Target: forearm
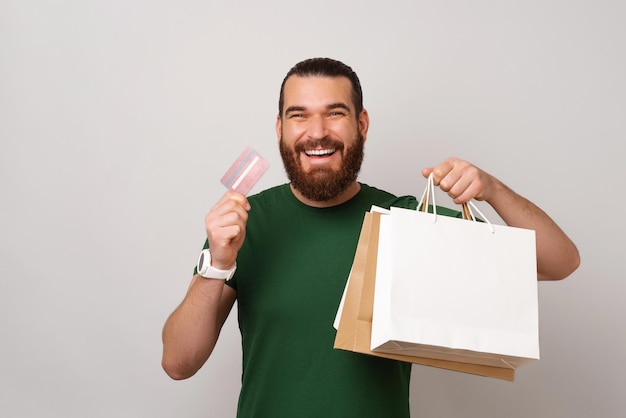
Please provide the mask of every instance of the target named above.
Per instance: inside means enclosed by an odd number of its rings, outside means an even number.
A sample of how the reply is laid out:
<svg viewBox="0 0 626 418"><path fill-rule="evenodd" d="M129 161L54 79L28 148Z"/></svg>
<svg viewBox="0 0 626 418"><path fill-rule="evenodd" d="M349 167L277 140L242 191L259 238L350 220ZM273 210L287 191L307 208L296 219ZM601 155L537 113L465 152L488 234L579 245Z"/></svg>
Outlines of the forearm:
<svg viewBox="0 0 626 418"><path fill-rule="evenodd" d="M539 280L557 280L565 278L577 268L580 262L578 250L574 244L554 221L536 205L516 193L496 179L496 193L487 201L502 218L507 225L517 227L535 230L537 250L537 271Z"/></svg>
<svg viewBox="0 0 626 418"><path fill-rule="evenodd" d="M204 279L196 274L183 301L170 316L166 322L163 331L163 352L162 365L169 376L175 379L185 379L195 374L206 361L210 355L216 343L222 326L227 317L234 300L224 294L224 280Z"/></svg>

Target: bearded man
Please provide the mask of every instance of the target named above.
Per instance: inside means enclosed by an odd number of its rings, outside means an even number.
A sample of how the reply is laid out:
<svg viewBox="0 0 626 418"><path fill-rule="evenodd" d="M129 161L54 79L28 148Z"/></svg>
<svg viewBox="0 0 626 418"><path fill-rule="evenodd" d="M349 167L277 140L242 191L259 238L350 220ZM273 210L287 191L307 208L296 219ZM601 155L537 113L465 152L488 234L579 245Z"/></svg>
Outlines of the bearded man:
<svg viewBox="0 0 626 418"><path fill-rule="evenodd" d="M233 305L237 301L243 352L243 374L237 417L342 417L409 417L409 386L411 364L333 349L335 331L332 325L350 269L364 215L372 206L416 208L417 200L413 197L399 197L357 181L370 121L363 104L361 85L353 70L341 62L323 57L301 61L287 73L281 87L276 128L280 152L290 182L264 191L249 198L231 191L225 193L204 218L207 236L201 259L184 300L168 318L163 331L163 367L173 379L185 379L195 374L208 359L217 341L221 329ZM474 199L487 201L507 224L536 231L538 280L563 279L578 267L579 257L575 246L554 222L535 205L511 190L494 177L465 161L451 158L436 166L422 170L424 177L433 174L434 181L459 204Z"/></svg>

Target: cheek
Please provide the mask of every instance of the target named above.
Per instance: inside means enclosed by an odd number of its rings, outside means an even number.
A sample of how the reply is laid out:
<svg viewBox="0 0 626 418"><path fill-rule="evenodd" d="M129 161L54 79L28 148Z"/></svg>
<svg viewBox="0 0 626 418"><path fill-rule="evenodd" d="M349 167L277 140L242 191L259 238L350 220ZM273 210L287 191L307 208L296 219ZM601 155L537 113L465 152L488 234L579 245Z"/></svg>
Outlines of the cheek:
<svg viewBox="0 0 626 418"><path fill-rule="evenodd" d="M360 132L357 126L351 124L343 123L335 126L330 130L332 134L346 142L352 142Z"/></svg>
<svg viewBox="0 0 626 418"><path fill-rule="evenodd" d="M290 126L288 125L283 127L281 131L281 135L286 144L291 145L299 138L303 135L303 130L298 128L297 126Z"/></svg>

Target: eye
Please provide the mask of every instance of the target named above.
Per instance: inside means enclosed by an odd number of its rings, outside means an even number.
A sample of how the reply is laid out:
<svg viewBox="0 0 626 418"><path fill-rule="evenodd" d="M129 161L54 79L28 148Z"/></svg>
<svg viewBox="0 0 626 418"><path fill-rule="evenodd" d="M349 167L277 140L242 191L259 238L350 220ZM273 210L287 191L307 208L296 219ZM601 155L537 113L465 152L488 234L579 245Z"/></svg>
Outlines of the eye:
<svg viewBox="0 0 626 418"><path fill-rule="evenodd" d="M343 116L344 114L344 112L340 111L331 111L330 113L329 111L329 116L332 117Z"/></svg>

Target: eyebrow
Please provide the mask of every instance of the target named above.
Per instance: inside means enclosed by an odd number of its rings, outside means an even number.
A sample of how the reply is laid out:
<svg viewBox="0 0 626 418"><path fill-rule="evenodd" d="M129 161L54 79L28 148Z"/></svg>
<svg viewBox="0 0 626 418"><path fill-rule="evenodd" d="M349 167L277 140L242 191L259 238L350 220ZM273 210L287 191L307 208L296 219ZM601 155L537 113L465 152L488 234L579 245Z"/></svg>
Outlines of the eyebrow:
<svg viewBox="0 0 626 418"><path fill-rule="evenodd" d="M291 106L284 110L285 115L295 112L300 112L306 110L306 108L302 106Z"/></svg>
<svg viewBox="0 0 626 418"><path fill-rule="evenodd" d="M340 108L350 112L350 110L349 106L344 103L340 102L332 104L331 104L327 106L327 110L330 110Z"/></svg>
<svg viewBox="0 0 626 418"><path fill-rule="evenodd" d="M339 108L343 109L349 112L350 112L350 110L349 106L344 103L340 102L336 102L338 103L333 103L326 106L326 110L338 109ZM301 112L306 110L307 108L303 106L290 106L284 111L285 115L295 112Z"/></svg>

